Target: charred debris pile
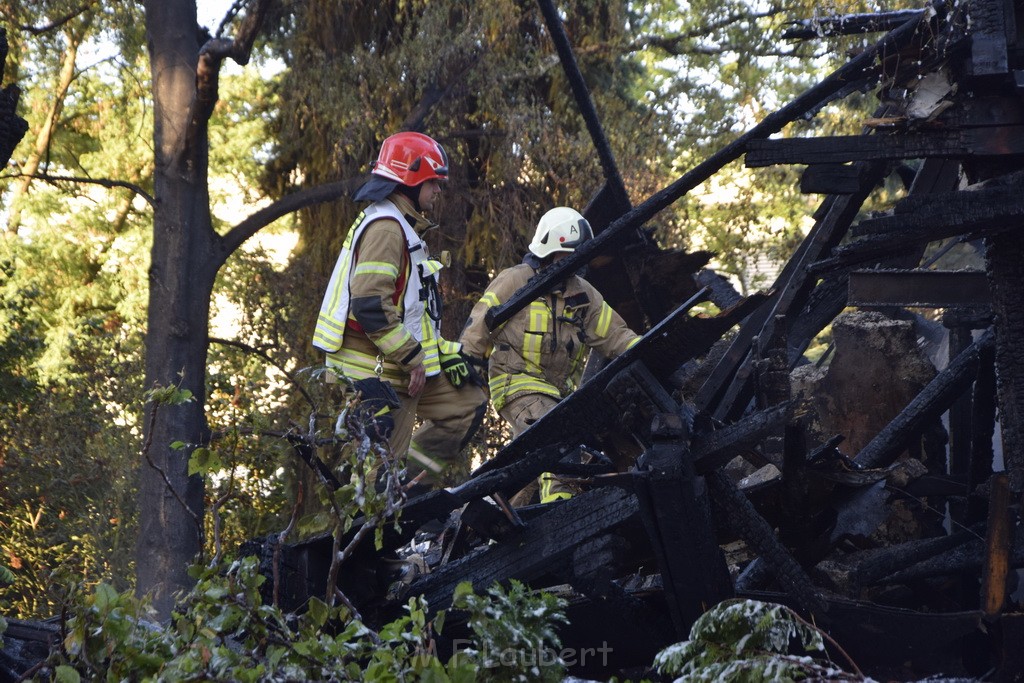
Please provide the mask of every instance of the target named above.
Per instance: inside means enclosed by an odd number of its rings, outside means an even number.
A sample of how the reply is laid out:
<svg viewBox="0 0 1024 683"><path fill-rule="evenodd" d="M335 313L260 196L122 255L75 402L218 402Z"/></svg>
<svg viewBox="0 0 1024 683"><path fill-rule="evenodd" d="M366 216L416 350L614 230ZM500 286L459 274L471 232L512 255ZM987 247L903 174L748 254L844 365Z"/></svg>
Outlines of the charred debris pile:
<svg viewBox="0 0 1024 683"><path fill-rule="evenodd" d="M551 0L540 0L560 56L605 172L605 185L586 209L598 236L570 257L541 273L490 317L498 325L547 286L584 264L612 304L635 326L654 320L642 343L603 367L590 367L582 387L458 486L409 500L403 511L403 533L388 533L383 553L367 546L347 563L338 583L368 619L392 617L410 595L424 595L433 609L447 608L457 582L470 579L478 587L512 579L571 596L566 646L611 648L607 660L575 673L604 676L649 663L657 649L686 637L693 621L708 606L735 595L790 604L831 634L866 673L905 678L941 673L1010 679L1024 671L1024 619L1017 597L1017 568L1024 566L1024 535L1017 533L1024 474L1024 8L1013 0L934 3L918 11L841 18L792 28L788 38L863 31L879 41L716 154L638 206L631 205ZM741 155L747 165L805 164L800 189L822 197L811 230L766 292L740 298L703 267L709 256L660 250L641 226L660 211ZM854 92L874 92L879 106L858 136L771 138L786 125ZM324 592L331 540L319 537L287 548L287 598L294 604ZM557 504L515 508L508 499L545 470L573 477L581 493ZM399 582L393 561L421 524L442 521L446 528ZM863 204L889 177L898 178L905 192L889 211L864 215ZM820 363L809 364L803 356L812 340L831 324L833 342ZM693 315L692 306L710 299L722 311L713 317Z"/></svg>
<svg viewBox="0 0 1024 683"><path fill-rule="evenodd" d="M389 526L381 552L364 542L339 575L338 585L371 624L395 617L412 594L426 597L432 610L448 608L456 584L469 579L479 588L512 578L570 598L564 646L607 653L573 667L573 673L597 678L639 670L662 647L686 638L693 621L710 605L735 595L786 603L827 631L869 676L909 679L939 673L1013 680L1024 671L1024 620L1016 570L1024 565L1024 534L1017 533L1024 482L1024 7L1019 0L940 1L916 11L846 17L797 25L785 37L810 40L823 33L866 33L875 41L832 74L641 204L632 206L552 0L538 0L606 176L585 213L598 234L491 313L496 326L564 275L588 264L590 278L635 329L649 328L641 343L610 363L588 367L583 386L459 485L411 499L403 508L401 533ZM812 228L767 291L742 298L704 267L710 255L662 251L643 228L643 223L741 156L748 166L802 164L801 191L821 196ZM279 582L281 606L293 609L326 592L333 539L319 536L278 550L254 540ZM773 139L786 124L859 91L874 93L879 105L858 136ZM580 494L555 504L513 507L509 498L546 470L572 477ZM904 196L885 213L864 215L863 204L890 177L903 182ZM821 363L808 364L803 353L829 325L833 340ZM415 545L416 530L429 523L445 525L434 543ZM695 304L712 300L721 312L711 317L692 314Z"/></svg>

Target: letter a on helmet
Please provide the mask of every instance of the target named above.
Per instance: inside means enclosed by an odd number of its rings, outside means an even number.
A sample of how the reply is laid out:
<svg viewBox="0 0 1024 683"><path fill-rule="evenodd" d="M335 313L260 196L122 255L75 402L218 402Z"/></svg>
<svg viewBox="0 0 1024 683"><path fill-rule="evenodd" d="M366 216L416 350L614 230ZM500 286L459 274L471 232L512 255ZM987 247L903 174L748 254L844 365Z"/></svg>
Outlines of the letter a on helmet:
<svg viewBox="0 0 1024 683"><path fill-rule="evenodd" d="M572 252L580 245L594 235L587 220L577 211L568 207L555 207L544 214L540 220L534 237L529 246L529 250L538 257L543 258L555 252Z"/></svg>
<svg viewBox="0 0 1024 683"><path fill-rule="evenodd" d="M417 186L430 179L447 180L448 174L448 158L442 146L427 135L414 132L402 132L388 137L382 144L378 159L373 165L372 174L411 187Z"/></svg>

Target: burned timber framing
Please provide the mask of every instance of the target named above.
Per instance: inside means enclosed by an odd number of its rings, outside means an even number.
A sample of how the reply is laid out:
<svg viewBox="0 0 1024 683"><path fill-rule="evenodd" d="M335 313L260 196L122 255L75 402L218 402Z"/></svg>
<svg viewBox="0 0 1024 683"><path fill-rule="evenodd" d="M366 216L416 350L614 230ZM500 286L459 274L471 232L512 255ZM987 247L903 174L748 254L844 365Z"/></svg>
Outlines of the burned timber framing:
<svg viewBox="0 0 1024 683"><path fill-rule="evenodd" d="M593 281L634 327L653 323L640 344L604 367L590 366L583 386L460 485L409 500L402 513L403 532L388 531L383 554L363 544L338 581L368 619L393 617L410 595L425 595L432 609L445 609L458 582L524 581L536 588L567 590L573 597L564 641L582 647L608 643L612 661L581 674L607 675L647 664L657 649L686 637L693 620L709 605L737 594L788 603L839 640L866 673L925 675L940 671L1010 680L1024 671L1020 646L1024 615L1010 611L1017 569L1024 566L1024 535L1017 532L1024 481L1024 120L1024 4L1014 0L935 2L920 10L831 21L817 28L828 33L887 33L839 69L646 201L632 207L553 0L538 0L606 177L586 212L598 236L540 274L488 317L493 328L538 294L589 262ZM657 249L641 226L727 164L742 157L748 166L806 164L800 188L823 196L811 229L768 291L735 301L691 274L703 264ZM896 412L861 442L841 430L824 431L792 380L811 341L831 323L837 330L834 363L840 359L842 332L865 324L896 338L920 319L907 309L939 310L948 348L939 371L916 384ZM787 124L853 92L875 92L880 103L860 135L828 138L774 138ZM287 599L294 605L325 591L332 539L314 538L286 549ZM423 561L427 571L396 585L382 557L408 543L417 527L434 519L448 523L437 552ZM573 476L583 492L558 504L513 508L507 500L544 470ZM667 263L681 282L675 303L639 295L638 262ZM866 199L894 173L905 179L905 195L885 214L861 216ZM945 271L935 266L954 247L973 250L981 267ZM912 531L877 536L897 507ZM761 475L739 481L728 468L737 458ZM695 304L711 299L722 311L711 318L692 314ZM924 508L946 517L945 524L913 522ZM811 38L809 26L796 26L790 37ZM571 464L581 450L592 456L588 465Z"/></svg>

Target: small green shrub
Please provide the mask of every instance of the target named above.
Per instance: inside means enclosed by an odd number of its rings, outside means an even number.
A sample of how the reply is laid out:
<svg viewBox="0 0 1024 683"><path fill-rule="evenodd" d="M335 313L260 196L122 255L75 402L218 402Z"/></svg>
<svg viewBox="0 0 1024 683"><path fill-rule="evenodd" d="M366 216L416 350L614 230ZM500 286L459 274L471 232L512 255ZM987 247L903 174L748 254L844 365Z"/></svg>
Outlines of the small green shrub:
<svg viewBox="0 0 1024 683"><path fill-rule="evenodd" d="M262 602L260 586L267 579L259 573L256 558L246 557L225 568L192 568L197 584L181 603L166 628L147 620L150 610L144 601L100 583L92 592L70 596L60 644L36 679L76 683L83 680L134 681L238 681L244 683L287 681L399 681L439 683L472 683L476 681L555 681L565 676L561 661L538 660L542 651L556 651L560 645L553 625L565 620L560 599L533 592L515 581L507 591L496 585L483 596L475 595L467 582L456 589L455 606L467 611L474 636L470 645L443 664L435 653L434 632L443 624L444 612L430 621L425 603L419 598L409 599L405 615L374 631L354 617L346 607L331 607L314 597L302 615L290 615ZM513 660L499 655L514 651L517 655Z"/></svg>
<svg viewBox="0 0 1024 683"><path fill-rule="evenodd" d="M722 681L760 683L764 681L827 680L863 680L862 676L849 673L827 659L814 658L805 653L825 653L823 634L784 605L739 599L724 601L706 612L693 624L689 640L667 647L656 655L654 666L661 674L679 677L678 681ZM800 655L789 654L793 649L802 650Z"/></svg>
<svg viewBox="0 0 1024 683"><path fill-rule="evenodd" d="M457 587L454 596L453 607L469 612L468 623L477 638L473 646L456 652L452 660L470 664L479 672L480 680L522 683L533 681L561 681L565 675L566 667L559 654L561 643L556 630L558 623L566 623L563 600L546 593L534 593L520 581L512 580L507 591L495 583L483 596L475 594L470 583L464 582Z"/></svg>

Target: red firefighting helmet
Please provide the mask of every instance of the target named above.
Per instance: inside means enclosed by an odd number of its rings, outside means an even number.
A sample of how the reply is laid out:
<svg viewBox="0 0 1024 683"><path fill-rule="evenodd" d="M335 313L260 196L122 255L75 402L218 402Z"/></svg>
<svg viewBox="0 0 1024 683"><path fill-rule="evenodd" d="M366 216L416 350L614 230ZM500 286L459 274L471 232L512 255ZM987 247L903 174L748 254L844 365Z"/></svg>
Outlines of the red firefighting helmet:
<svg viewBox="0 0 1024 683"><path fill-rule="evenodd" d="M402 132L388 137L382 144L378 159L373 165L372 174L413 188L430 179L447 180L448 172L448 158L441 145L428 136L414 132Z"/></svg>

